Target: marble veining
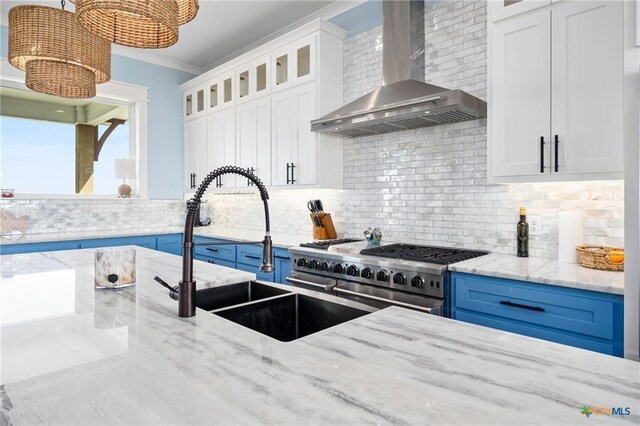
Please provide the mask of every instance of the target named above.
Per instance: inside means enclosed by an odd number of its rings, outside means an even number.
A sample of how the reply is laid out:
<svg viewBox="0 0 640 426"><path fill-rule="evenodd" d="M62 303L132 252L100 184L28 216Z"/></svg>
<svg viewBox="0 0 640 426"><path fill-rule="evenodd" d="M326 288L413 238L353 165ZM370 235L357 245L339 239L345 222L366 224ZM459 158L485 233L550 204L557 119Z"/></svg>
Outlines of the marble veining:
<svg viewBox="0 0 640 426"><path fill-rule="evenodd" d="M152 279L157 274L171 282L179 280L180 258L137 247L138 285L122 291L93 291L93 250L84 250L2 256L2 268L10 265L15 275L2 278L2 360L0 376L3 424L282 424L566 424L586 421L580 413L582 406L631 406L632 415L618 418L600 416L597 423L638 424L640 363L398 308L388 308L289 343L279 342L200 310L194 318L181 319L176 316L176 305ZM248 278L242 272L196 261L195 274L200 286L213 286ZM40 292L50 297L33 298ZM48 264L43 273L40 263Z"/></svg>
<svg viewBox="0 0 640 426"><path fill-rule="evenodd" d="M624 291L624 272L603 271L585 268L577 264L567 264L544 258L519 258L515 256L496 254L491 254L449 265L448 270L456 272L462 272L553 285L623 295Z"/></svg>

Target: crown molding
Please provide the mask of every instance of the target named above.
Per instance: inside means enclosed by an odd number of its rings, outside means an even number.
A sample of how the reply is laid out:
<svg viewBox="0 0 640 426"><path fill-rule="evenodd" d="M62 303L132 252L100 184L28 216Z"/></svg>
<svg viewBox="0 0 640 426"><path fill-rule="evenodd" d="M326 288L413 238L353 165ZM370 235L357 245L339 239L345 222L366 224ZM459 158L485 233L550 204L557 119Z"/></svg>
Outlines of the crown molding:
<svg viewBox="0 0 640 426"><path fill-rule="evenodd" d="M142 51L139 49L117 45L112 45L112 54L125 57L165 67L198 75L202 74L204 72L203 68L194 66L189 64L162 57Z"/></svg>
<svg viewBox="0 0 640 426"><path fill-rule="evenodd" d="M272 41L292 31L293 30L317 20L328 20L352 9L364 3L369 0L338 0L333 3L317 11L312 14L300 19L285 27L230 54L202 68L201 73L207 71L211 70L261 46L270 41Z"/></svg>

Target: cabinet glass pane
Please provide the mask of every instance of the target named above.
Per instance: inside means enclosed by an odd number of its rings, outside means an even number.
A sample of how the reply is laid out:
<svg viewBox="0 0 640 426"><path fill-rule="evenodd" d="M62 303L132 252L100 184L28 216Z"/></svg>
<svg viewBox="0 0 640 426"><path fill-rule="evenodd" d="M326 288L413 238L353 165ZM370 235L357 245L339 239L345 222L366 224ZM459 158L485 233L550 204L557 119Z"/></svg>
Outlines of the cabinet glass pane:
<svg viewBox="0 0 640 426"><path fill-rule="evenodd" d="M202 112L204 109L204 90L199 90L197 93L197 110L198 112Z"/></svg>
<svg viewBox="0 0 640 426"><path fill-rule="evenodd" d="M504 3L504 7L506 7L520 2L523 0L504 0L503 5Z"/></svg>
<svg viewBox="0 0 640 426"><path fill-rule="evenodd" d="M186 115L188 116L192 115L193 111L193 107L192 106L193 102L192 99L192 95L188 95L186 98Z"/></svg>
<svg viewBox="0 0 640 426"><path fill-rule="evenodd" d="M232 80L233 79L229 78L225 80L224 81L224 102L230 102L232 99Z"/></svg>
<svg viewBox="0 0 640 426"><path fill-rule="evenodd" d="M240 79L239 84L239 96L242 97L247 96L249 93L249 73L250 72L246 71L241 73L239 79Z"/></svg>
<svg viewBox="0 0 640 426"><path fill-rule="evenodd" d="M288 78L288 55L284 55L276 59L276 84L281 84L287 82Z"/></svg>
<svg viewBox="0 0 640 426"><path fill-rule="evenodd" d="M297 50L297 77L301 77L310 74L310 47L311 46L307 45Z"/></svg>
<svg viewBox="0 0 640 426"><path fill-rule="evenodd" d="M219 85L215 84L210 87L210 107L216 107L218 104L218 86Z"/></svg>
<svg viewBox="0 0 640 426"><path fill-rule="evenodd" d="M267 79L266 75L267 65L265 64L260 64L256 69L256 91L258 92L263 90L266 89L267 83Z"/></svg>

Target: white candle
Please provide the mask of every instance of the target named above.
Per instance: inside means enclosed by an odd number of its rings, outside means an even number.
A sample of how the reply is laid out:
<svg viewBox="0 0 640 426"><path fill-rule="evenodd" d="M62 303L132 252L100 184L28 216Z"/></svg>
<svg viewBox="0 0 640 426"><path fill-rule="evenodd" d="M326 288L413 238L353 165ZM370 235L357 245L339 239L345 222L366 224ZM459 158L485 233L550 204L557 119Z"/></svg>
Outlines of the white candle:
<svg viewBox="0 0 640 426"><path fill-rule="evenodd" d="M576 246L583 244L583 213L580 211L567 211L565 212L559 212L558 219L558 261L562 263L578 263L577 260Z"/></svg>

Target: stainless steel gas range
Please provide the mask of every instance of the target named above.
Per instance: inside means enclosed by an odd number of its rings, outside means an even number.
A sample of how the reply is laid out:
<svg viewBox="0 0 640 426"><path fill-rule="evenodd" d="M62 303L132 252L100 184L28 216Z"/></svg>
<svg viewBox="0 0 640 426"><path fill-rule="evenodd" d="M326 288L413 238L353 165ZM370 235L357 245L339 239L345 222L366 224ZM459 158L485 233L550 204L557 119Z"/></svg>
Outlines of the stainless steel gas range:
<svg viewBox="0 0 640 426"><path fill-rule="evenodd" d="M400 244L392 244L368 248L366 241L342 240L311 242L289 249L293 262L292 271L287 280L294 285L329 293L380 308L395 305L443 316L448 316L449 282L448 264L488 254L486 251L470 250L443 247Z"/></svg>

